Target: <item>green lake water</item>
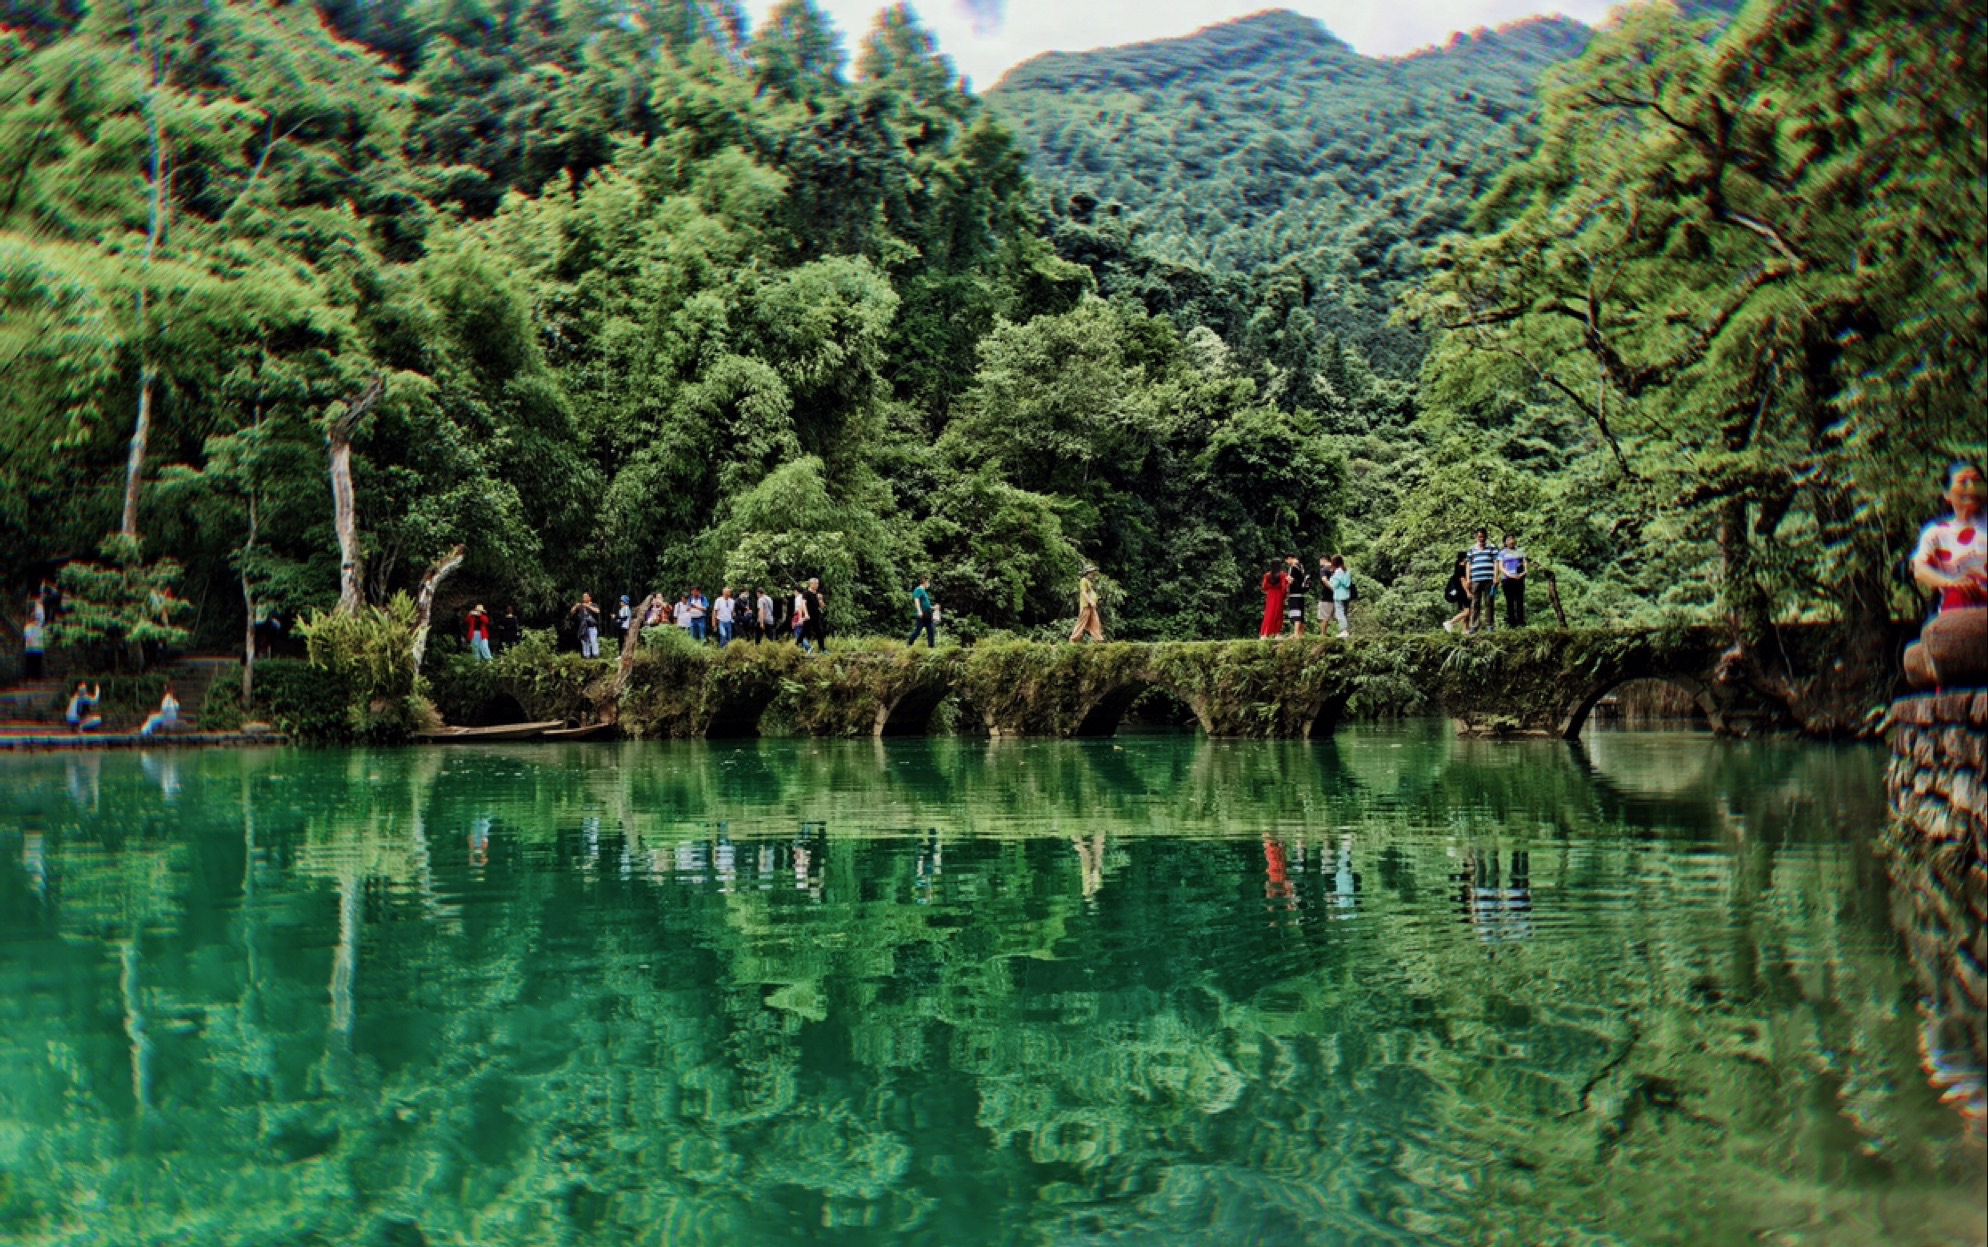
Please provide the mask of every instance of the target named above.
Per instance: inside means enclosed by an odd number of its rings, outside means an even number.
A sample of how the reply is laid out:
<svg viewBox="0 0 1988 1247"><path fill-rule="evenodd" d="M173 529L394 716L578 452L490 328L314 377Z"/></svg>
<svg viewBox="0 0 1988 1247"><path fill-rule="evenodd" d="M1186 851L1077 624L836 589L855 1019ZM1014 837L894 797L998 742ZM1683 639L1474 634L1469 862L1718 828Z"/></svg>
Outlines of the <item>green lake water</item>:
<svg viewBox="0 0 1988 1247"><path fill-rule="evenodd" d="M1160 734L1086 743L969 740L447 747L393 751L173 751L0 758L0 1242L96 1244L1668 1244L1950 1244L1983 1240L1984 1154L1922 1068L1916 988L1871 840L1885 818L1877 751L1675 733L1595 733L1585 744L1460 742L1433 726L1349 729L1322 743L1223 742Z"/></svg>

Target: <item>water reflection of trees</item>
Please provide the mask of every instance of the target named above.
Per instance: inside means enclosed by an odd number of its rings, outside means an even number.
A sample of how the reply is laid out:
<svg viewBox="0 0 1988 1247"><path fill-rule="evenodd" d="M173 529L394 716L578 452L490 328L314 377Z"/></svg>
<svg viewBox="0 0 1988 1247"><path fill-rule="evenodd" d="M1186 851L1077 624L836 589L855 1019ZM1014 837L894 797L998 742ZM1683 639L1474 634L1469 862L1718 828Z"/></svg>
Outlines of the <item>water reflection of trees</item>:
<svg viewBox="0 0 1988 1247"><path fill-rule="evenodd" d="M0 1215L30 1238L156 1242L313 1232L335 1241L417 1223L430 1241L770 1242L840 1225L874 1240L983 1241L995 1225L1027 1226L1024 1241L1151 1236L1157 1226L1197 1226L1201 1240L1538 1242L1582 1228L1645 1226L1648 1241L1734 1240L1814 1220L1848 1243L1953 1227L1967 1205L1933 1198L1951 1125L1913 1085L1911 986L1886 929L1881 872L1831 828L1880 820L1874 779L1810 751L1736 750L1689 759L1689 785L1555 747L1351 735L1315 745L798 745L656 750L197 755L169 795L141 769L107 761L87 801L63 766L36 759L0 794L0 823L23 864L6 882L7 977L0 1077L17 1150Z"/></svg>

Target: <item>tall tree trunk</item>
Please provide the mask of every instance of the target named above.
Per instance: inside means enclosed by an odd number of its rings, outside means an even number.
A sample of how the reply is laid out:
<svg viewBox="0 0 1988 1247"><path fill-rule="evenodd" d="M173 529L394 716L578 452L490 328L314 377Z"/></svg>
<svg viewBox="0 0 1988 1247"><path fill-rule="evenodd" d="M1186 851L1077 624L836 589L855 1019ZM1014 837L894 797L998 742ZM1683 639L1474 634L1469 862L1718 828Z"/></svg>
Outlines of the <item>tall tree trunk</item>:
<svg viewBox="0 0 1988 1247"><path fill-rule="evenodd" d="M248 498L248 537L241 554L240 579L245 606L245 624L243 666L241 686L241 702L244 719L249 715L253 699L256 645L257 603L249 571L249 566L258 532L258 509L255 496L252 490Z"/></svg>
<svg viewBox="0 0 1988 1247"><path fill-rule="evenodd" d="M601 713L602 721L613 722L617 720L619 700L631 676L634 660L639 648L639 637L650 610L666 601L661 593L651 592L632 614L629 627L625 636L614 682L610 704Z"/></svg>
<svg viewBox="0 0 1988 1247"><path fill-rule="evenodd" d="M151 428L153 399L157 369L148 363L142 366L138 408L132 436L130 440L126 482L120 532L123 537L135 542L139 539L138 522L139 499Z"/></svg>
<svg viewBox="0 0 1988 1247"><path fill-rule="evenodd" d="M140 358L140 380L138 409L129 454L120 534L134 543L139 537L137 513L152 420L152 408L158 373L151 338L149 287L152 266L165 238L168 202L165 191L168 165L164 133L159 119L158 98L163 68L157 48L145 49L150 72L144 103L147 132L147 175L150 190L146 242L140 261L140 280L135 298L136 336Z"/></svg>
<svg viewBox="0 0 1988 1247"><path fill-rule="evenodd" d="M1754 574L1747 502L1742 498L1728 498L1719 505L1717 527L1717 540L1721 561L1721 591L1728 630L1735 646L1747 652L1765 635L1769 622L1767 603Z"/></svg>
<svg viewBox="0 0 1988 1247"><path fill-rule="evenodd" d="M432 565L422 578L416 597L417 619L411 653L414 668L418 671L425 656L425 649L430 630L432 610L434 598L442 583L459 568L466 558L466 546L458 544L443 558Z"/></svg>
<svg viewBox="0 0 1988 1247"><path fill-rule="evenodd" d="M333 418L327 431L329 451L329 470L335 525L341 556L341 590L336 612L344 614L355 613L363 603L363 566L350 464L351 456L350 438L357 423L378 401L384 390L384 377L375 377L357 397L349 401L338 415Z"/></svg>
<svg viewBox="0 0 1988 1247"><path fill-rule="evenodd" d="M1554 613L1559 627L1564 630L1568 628L1569 624L1557 583L1557 574L1550 568L1543 573L1550 606Z"/></svg>

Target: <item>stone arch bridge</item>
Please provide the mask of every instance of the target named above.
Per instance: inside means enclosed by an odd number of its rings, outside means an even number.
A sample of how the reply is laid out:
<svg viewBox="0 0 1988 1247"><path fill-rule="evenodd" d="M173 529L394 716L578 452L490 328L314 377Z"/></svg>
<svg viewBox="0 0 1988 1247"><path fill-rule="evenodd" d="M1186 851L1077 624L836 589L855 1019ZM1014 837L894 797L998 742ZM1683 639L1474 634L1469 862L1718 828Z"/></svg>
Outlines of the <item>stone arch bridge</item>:
<svg viewBox="0 0 1988 1247"><path fill-rule="evenodd" d="M436 693L451 722L490 721L490 706L514 707L529 718L617 719L625 733L639 737L729 737L757 735L773 713L784 730L827 736L922 734L942 730L1003 736L1076 737L1112 735L1137 703L1156 708L1215 737L1302 738L1326 735L1347 715L1447 714L1464 734L1577 737L1602 698L1629 680L1660 679L1686 690L1716 730L1744 733L1771 717L1741 686L1718 679L1726 637L1713 628L1676 628L1659 631L1525 630L1463 638L1437 634L1335 639L1084 645L1000 641L928 651L874 644L818 656L788 646L736 644L721 652L658 646L640 653L617 699L610 662L515 652Z"/></svg>

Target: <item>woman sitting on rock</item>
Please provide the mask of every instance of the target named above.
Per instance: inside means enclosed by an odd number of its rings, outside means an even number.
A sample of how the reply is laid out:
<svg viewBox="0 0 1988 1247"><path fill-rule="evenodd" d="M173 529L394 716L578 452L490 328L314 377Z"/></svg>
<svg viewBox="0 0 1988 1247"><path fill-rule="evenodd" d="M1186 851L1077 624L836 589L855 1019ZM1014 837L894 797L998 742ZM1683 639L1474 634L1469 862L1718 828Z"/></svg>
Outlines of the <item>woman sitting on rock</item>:
<svg viewBox="0 0 1988 1247"><path fill-rule="evenodd" d="M1914 578L1920 585L1939 594L1939 613L1923 627L1920 641L1907 647L1904 660L1907 679L1916 688L1951 687L1988 683L1988 532L1988 487L1978 466L1959 462L1948 471L1946 497L1952 514L1925 525L1911 562Z"/></svg>

